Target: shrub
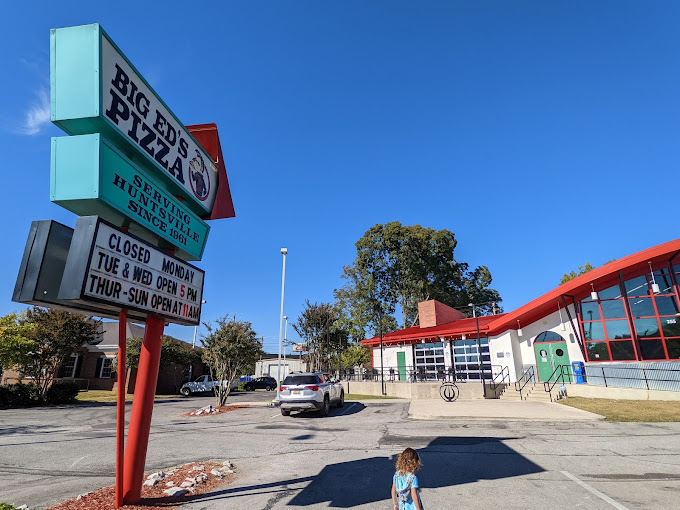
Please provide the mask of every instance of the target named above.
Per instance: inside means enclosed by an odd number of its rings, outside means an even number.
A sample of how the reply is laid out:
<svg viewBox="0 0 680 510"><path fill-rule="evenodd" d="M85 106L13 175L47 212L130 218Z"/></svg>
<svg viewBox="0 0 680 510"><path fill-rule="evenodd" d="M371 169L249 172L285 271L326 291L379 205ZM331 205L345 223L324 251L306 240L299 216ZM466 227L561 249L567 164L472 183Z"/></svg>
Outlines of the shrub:
<svg viewBox="0 0 680 510"><path fill-rule="evenodd" d="M17 384L6 385L0 386L0 407L24 407L36 405L40 404L39 393L37 386L30 384L17 383Z"/></svg>
<svg viewBox="0 0 680 510"><path fill-rule="evenodd" d="M0 502L0 510L17 510L17 508L13 505L5 503ZM2 386L3 388L6 386Z"/></svg>
<svg viewBox="0 0 680 510"><path fill-rule="evenodd" d="M63 404L73 402L79 391L79 387L78 384L72 383L63 383L54 383L47 391L45 395L45 402L51 404Z"/></svg>

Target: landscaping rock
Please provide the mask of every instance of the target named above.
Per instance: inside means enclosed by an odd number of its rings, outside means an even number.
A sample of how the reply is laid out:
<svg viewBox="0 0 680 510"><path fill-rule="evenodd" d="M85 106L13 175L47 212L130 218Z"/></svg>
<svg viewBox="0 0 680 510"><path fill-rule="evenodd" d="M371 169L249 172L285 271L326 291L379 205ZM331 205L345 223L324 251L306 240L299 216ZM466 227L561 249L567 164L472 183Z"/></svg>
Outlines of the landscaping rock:
<svg viewBox="0 0 680 510"><path fill-rule="evenodd" d="M220 470L216 469L212 469L211 472L211 474L219 478L225 477L224 476L224 475Z"/></svg>
<svg viewBox="0 0 680 510"><path fill-rule="evenodd" d="M205 470L205 465L194 465L191 470L198 471L196 470L201 471Z"/></svg>
<svg viewBox="0 0 680 510"><path fill-rule="evenodd" d="M175 482L174 481L170 481L165 483L166 487L171 487L175 486Z"/></svg>
<svg viewBox="0 0 680 510"><path fill-rule="evenodd" d="M157 478L152 478L145 480L143 483L144 486L155 486L159 481L159 479Z"/></svg>
<svg viewBox="0 0 680 510"><path fill-rule="evenodd" d="M178 487L172 487L162 491L169 496L173 497L174 496L181 496L186 494L189 492L187 489Z"/></svg>

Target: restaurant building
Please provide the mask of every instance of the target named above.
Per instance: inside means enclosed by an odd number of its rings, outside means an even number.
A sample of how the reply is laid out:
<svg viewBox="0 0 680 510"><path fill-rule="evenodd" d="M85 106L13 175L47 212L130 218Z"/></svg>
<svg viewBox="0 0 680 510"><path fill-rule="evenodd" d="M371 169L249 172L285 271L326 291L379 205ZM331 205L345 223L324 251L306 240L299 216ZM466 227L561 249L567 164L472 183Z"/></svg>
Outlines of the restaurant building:
<svg viewBox="0 0 680 510"><path fill-rule="evenodd" d="M506 372L510 383L518 380L531 368L539 381L549 380L560 366L570 366L572 362L583 362L586 366L628 363L668 362L680 359L680 240L674 240L608 263L561 285L510 313L469 318L463 313L436 301L426 301L419 304L420 325L383 335L381 350L379 337L363 340L364 345L372 349L373 368L380 369L381 365L396 380L441 378L443 374L455 374L460 379L488 379L502 371Z"/></svg>

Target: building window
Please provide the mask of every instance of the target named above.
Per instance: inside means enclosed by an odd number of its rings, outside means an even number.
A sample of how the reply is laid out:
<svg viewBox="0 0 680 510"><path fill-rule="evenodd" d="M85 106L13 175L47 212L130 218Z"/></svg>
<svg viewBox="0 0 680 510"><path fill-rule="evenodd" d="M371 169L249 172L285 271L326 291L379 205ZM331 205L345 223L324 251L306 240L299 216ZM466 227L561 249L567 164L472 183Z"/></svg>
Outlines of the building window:
<svg viewBox="0 0 680 510"><path fill-rule="evenodd" d="M680 276L680 266L663 266L654 267L653 277L648 271L642 274L626 276L622 288L619 284L600 289L596 288L599 300L592 300L589 296L579 302L579 311L588 361L668 360L680 358L680 310L673 280L673 272L676 279ZM652 287L653 282L659 286L659 292L655 294Z"/></svg>
<svg viewBox="0 0 680 510"><path fill-rule="evenodd" d="M74 378L76 369L78 362L78 354L71 354L71 355L62 366L59 372L59 378Z"/></svg>
<svg viewBox="0 0 680 510"><path fill-rule="evenodd" d="M95 378L111 378L113 373L112 368L113 358L101 357L97 359L97 364L95 370Z"/></svg>
<svg viewBox="0 0 680 510"><path fill-rule="evenodd" d="M488 338L480 338L481 350L481 356L476 339L469 339L456 341L452 342L452 357L455 371L458 377L465 379L481 379L482 369L486 375L485 378L489 378L491 374L491 366L488 342Z"/></svg>
<svg viewBox="0 0 680 510"><path fill-rule="evenodd" d="M415 364L416 370L424 374L425 379L437 379L437 375L439 371L444 371L445 367L443 345L442 341L436 343L416 344L414 349L415 357Z"/></svg>

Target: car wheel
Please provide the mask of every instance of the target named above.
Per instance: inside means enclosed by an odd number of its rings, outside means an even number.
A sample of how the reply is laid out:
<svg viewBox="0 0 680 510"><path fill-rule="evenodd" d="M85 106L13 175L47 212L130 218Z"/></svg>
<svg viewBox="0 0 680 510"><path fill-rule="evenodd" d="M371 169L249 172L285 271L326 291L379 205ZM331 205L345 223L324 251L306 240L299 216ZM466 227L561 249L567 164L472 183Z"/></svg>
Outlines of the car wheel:
<svg viewBox="0 0 680 510"><path fill-rule="evenodd" d="M320 416L324 417L328 415L330 407L330 404L328 396L324 397L323 407L320 409L319 414Z"/></svg>
<svg viewBox="0 0 680 510"><path fill-rule="evenodd" d="M340 398L337 404L337 407L340 408L344 406L344 390L341 394Z"/></svg>
<svg viewBox="0 0 680 510"><path fill-rule="evenodd" d="M192 393L191 392L189 388L182 388L180 391L180 393L184 396L188 396Z"/></svg>
<svg viewBox="0 0 680 510"><path fill-rule="evenodd" d="M253 390L252 386L248 385L246 385L244 389L246 390L244 391L253 391Z"/></svg>
<svg viewBox="0 0 680 510"><path fill-rule="evenodd" d="M265 388L266 391L271 391L272 389L273 388L269 385L266 385Z"/></svg>
<svg viewBox="0 0 680 510"><path fill-rule="evenodd" d="M281 414L284 416L289 416L291 412L292 411L288 410L282 408L281 410Z"/></svg>

